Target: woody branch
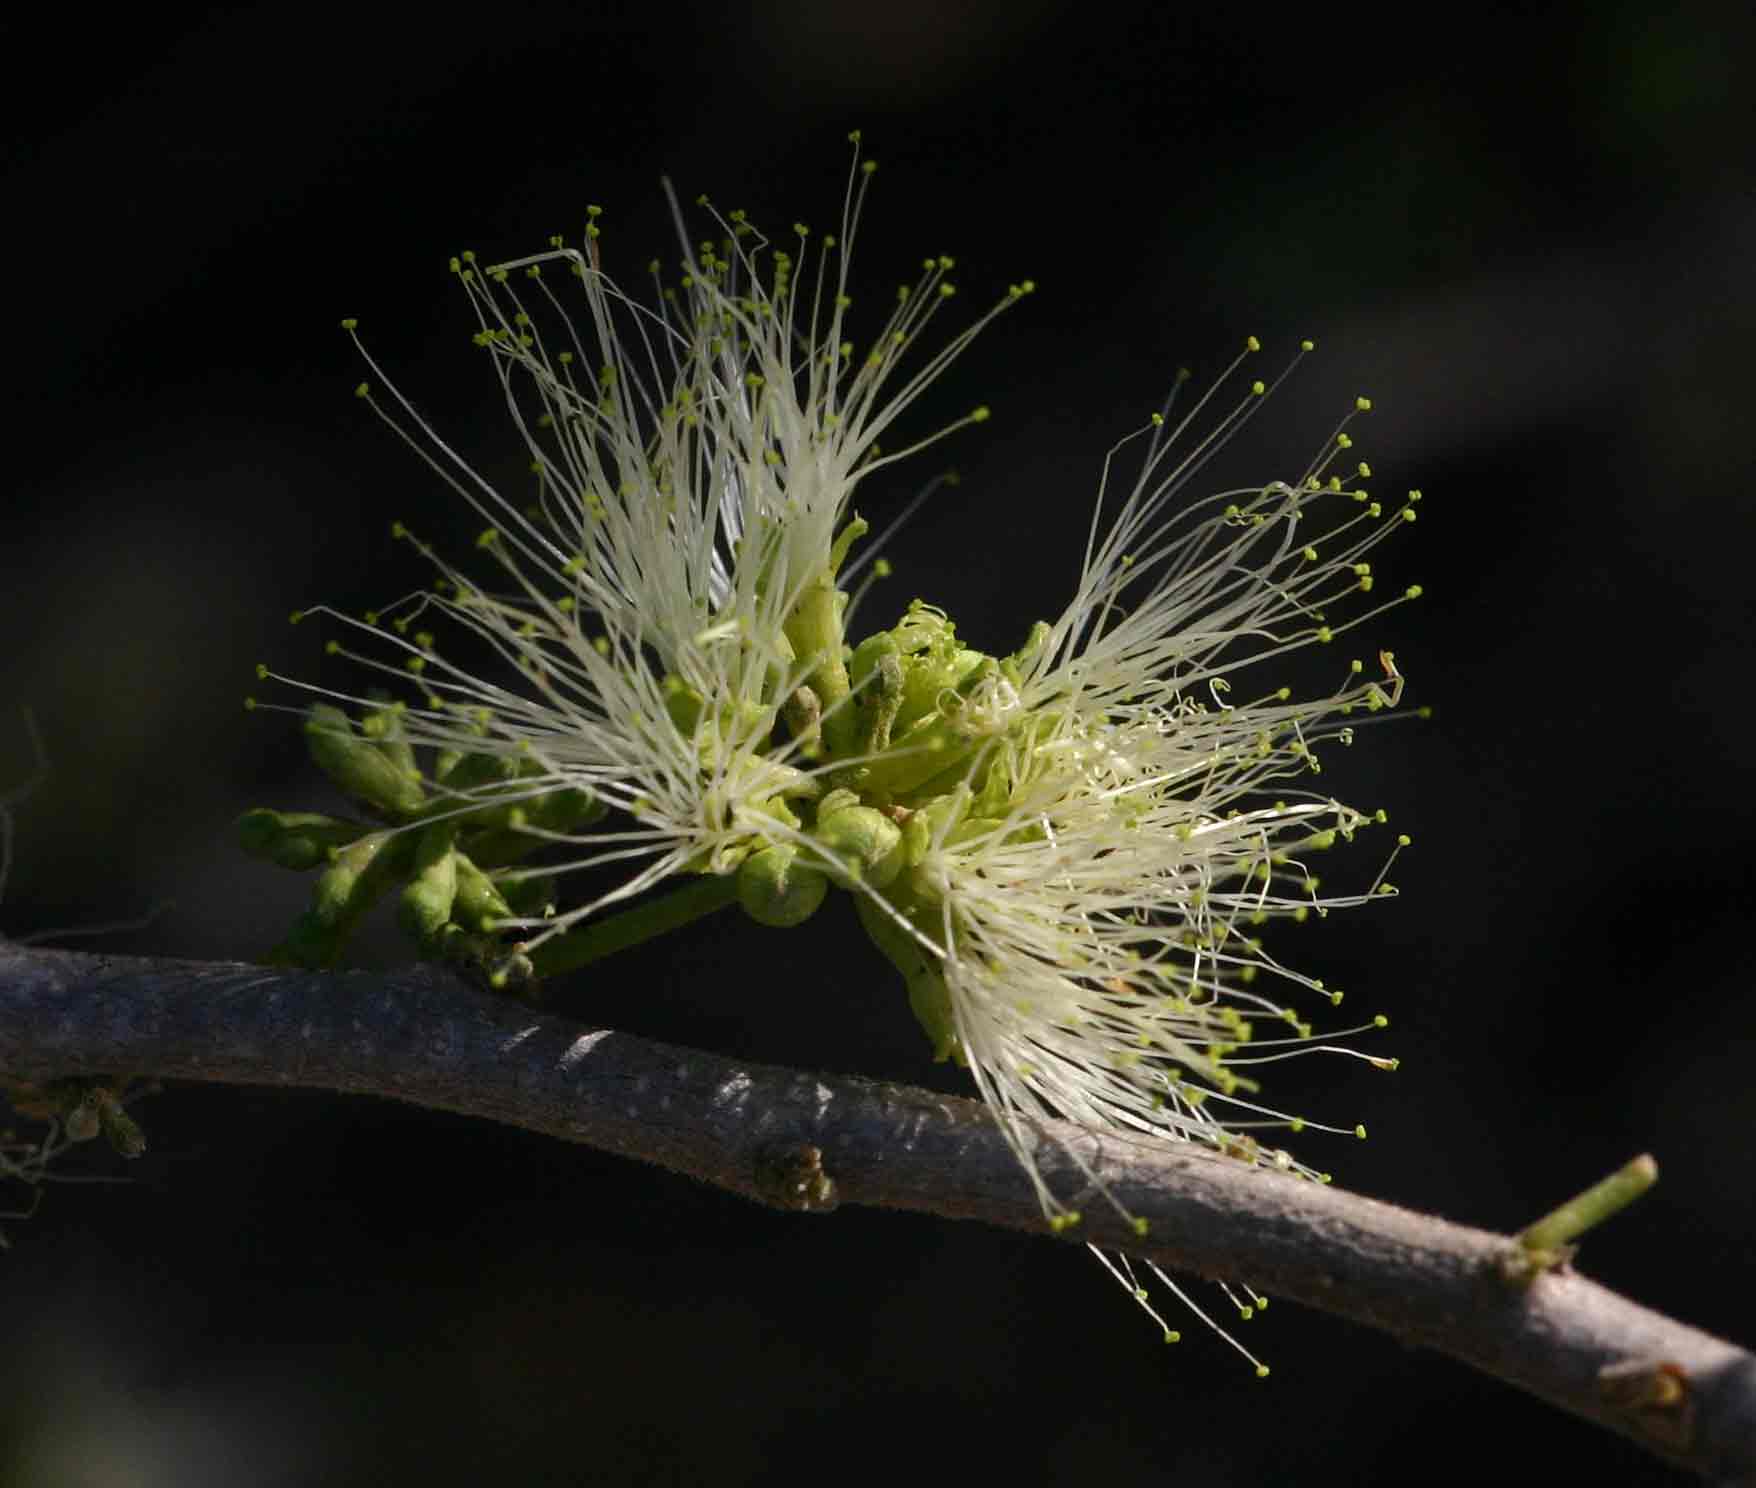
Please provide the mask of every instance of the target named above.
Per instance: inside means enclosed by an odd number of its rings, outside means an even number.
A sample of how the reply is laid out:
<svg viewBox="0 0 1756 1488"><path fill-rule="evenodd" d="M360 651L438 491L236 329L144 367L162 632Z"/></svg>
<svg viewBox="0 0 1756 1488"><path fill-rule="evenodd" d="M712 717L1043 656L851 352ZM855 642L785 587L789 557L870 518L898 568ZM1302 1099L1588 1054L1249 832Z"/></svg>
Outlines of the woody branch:
<svg viewBox="0 0 1756 1488"><path fill-rule="evenodd" d="M394 974L324 973L42 950L0 941L0 1075L15 1081L122 1075L369 1094L510 1124L660 1165L762 1202L807 1210L845 1202L974 1219L1046 1236L1048 1229L1029 1181L983 1106L915 1089L736 1062L539 1013L425 967ZM1094 1171L1127 1210L1149 1222L1143 1238L1105 1202L1087 1202L1076 1238L1215 1279L1243 1281L1447 1354L1638 1442L1659 1458L1721 1484L1756 1484L1756 1357L1738 1347L1646 1309L1559 1265L1526 1266L1518 1241L1186 1148L1174 1150L1063 1125L1043 1128L1037 1165L1057 1191L1076 1200Z"/></svg>

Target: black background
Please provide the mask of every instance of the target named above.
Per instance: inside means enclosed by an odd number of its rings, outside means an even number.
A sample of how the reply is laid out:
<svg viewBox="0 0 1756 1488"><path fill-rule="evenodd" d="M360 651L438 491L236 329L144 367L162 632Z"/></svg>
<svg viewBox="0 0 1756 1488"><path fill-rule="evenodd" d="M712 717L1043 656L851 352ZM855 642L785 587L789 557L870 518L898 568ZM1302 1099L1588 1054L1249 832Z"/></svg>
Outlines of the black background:
<svg viewBox="0 0 1756 1488"><path fill-rule="evenodd" d="M480 7L465 13L260 5L96 21L72 7L6 23L6 519L0 544L0 702L35 708L54 773L22 809L0 923L13 935L166 911L101 943L118 950L248 958L283 933L307 886L235 852L228 823L244 807L329 802L287 719L242 710L256 661L327 681L320 634L283 617L314 600L362 609L424 581L391 519L463 544L474 526L350 396L361 373L335 322L354 314L401 385L491 473L522 470L444 260L527 252L604 203L610 268L672 253L659 176L781 229L837 209L852 126L882 163L858 261L880 296L927 252L953 252L970 310L1027 274L1040 284L922 403L921 431L986 400L995 418L861 499L875 513L949 461L964 477L901 535L883 610L916 595L946 603L977 644L999 650L1065 599L1103 452L1156 405L1179 364L1211 375L1250 332L1281 356L1308 334L1320 348L1235 452L1245 480L1296 471L1358 391L1377 403L1356 433L1385 493L1424 488L1423 519L1384 560L1428 597L1375 624L1434 720L1373 730L1330 766L1338 795L1388 810L1417 843L1396 867L1401 899L1281 935L1273 949L1391 1015L1396 1077L1320 1060L1288 1073L1295 1100L1374 1135L1305 1149L1350 1187L1482 1225L1512 1229L1641 1149L1659 1156L1661 1187L1587 1244L1583 1269L1664 1310L1754 1339L1750 951L1750 470L1744 431L1756 317L1756 203L1747 171L1750 22L1741 7L1412 8L1389 20L1313 6L1299 20L1049 3L841 7L777 1L721 13L674 6ZM142 1108L153 1146L124 1187L57 1187L0 1258L0 1484L764 1481L861 1471L931 1476L969 1454L983 1473L1015 1481L1399 1482L1436 1464L1518 1478L1547 1452L1612 1482L1669 1482L1637 1452L1458 1367L1287 1305L1245 1326L1268 1382L1192 1322L1170 1351L1092 1263L1043 1241L882 1212L797 1220L595 1153L381 1104L280 1093L179 1088ZM556 990L579 1017L737 1056L962 1088L930 1062L901 995L844 913L787 939L729 919ZM23 724L0 715L0 782L30 769ZM361 947L379 965L402 954L387 931Z"/></svg>

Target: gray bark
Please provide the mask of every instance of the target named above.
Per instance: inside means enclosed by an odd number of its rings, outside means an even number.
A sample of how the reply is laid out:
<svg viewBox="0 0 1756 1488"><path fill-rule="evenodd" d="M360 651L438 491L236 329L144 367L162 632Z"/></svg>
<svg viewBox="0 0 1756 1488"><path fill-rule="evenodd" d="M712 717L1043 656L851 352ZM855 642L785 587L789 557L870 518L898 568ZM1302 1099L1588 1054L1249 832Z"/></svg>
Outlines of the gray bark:
<svg viewBox="0 0 1756 1488"><path fill-rule="evenodd" d="M1031 1186L984 1106L911 1088L736 1062L546 1015L424 967L395 974L325 973L40 950L0 941L0 1075L18 1081L106 1075L307 1088L380 1096L506 1123L660 1165L773 1206L824 1211L841 1202L905 1209L1049 1234ZM1638 1442L1660 1458L1718 1483L1756 1485L1756 1359L1739 1347L1645 1309L1561 1266L1519 1286L1504 1278L1516 1241L1195 1150L1044 1123L1037 1162L1050 1184L1084 1212L1072 1238L1217 1280L1243 1281L1455 1357ZM1144 1239L1093 1193L1081 1161L1150 1229Z"/></svg>

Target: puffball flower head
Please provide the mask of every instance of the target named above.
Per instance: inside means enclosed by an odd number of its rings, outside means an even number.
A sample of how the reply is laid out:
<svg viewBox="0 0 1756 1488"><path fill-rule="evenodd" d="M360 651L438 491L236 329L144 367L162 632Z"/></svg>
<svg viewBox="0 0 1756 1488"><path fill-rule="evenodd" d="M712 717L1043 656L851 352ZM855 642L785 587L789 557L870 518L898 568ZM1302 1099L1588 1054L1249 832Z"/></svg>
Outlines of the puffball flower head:
<svg viewBox="0 0 1756 1488"><path fill-rule="evenodd" d="M323 867L316 903L282 956L324 964L371 895L401 882L405 922L430 952L470 961L498 981L563 969L732 901L769 926L799 924L835 888L851 893L870 938L898 969L937 1055L968 1067L1058 1229L1079 1217L1036 1169L1036 1118L1202 1146L1312 1178L1323 1177L1258 1134L1307 1124L1264 1103L1258 1067L1304 1052L1353 1052L1319 1039L1306 1014L1341 997L1272 958L1259 927L1392 893L1382 877L1347 895L1321 893L1313 858L1382 819L1320 790L1320 754L1401 698L1394 658L1337 660L1334 690L1310 700L1259 682L1263 662L1328 643L1419 589L1382 596L1368 555L1391 529L1415 518L1419 492L1388 509L1366 493L1344 420L1307 470L1191 500L1191 482L1271 391L1242 370L1257 344L1185 411L1174 401L1106 456L1073 597L1003 657L966 646L948 611L916 599L883 630L854 625L873 579L887 571L851 502L869 476L987 411L892 451L879 441L981 330L1034 287L1025 280L943 336L955 300L949 257L929 256L868 342L854 341L849 257L874 166L855 163L836 232L768 239L739 212L710 212L716 231L641 298L609 277L595 207L583 243L487 268L465 254L451 265L477 317L476 336L528 451L531 489L512 497L481 477L401 393L359 390L486 524L469 562L450 560L401 527L439 572L434 588L362 619L320 611L370 643L329 642L395 690L329 691L306 718L314 754L381 825L251 812L246 845L291 867ZM564 907L556 888L587 868L593 890ZM1156 1319L1126 1260L1103 1261ZM686 886L669 900L648 893L670 878Z"/></svg>

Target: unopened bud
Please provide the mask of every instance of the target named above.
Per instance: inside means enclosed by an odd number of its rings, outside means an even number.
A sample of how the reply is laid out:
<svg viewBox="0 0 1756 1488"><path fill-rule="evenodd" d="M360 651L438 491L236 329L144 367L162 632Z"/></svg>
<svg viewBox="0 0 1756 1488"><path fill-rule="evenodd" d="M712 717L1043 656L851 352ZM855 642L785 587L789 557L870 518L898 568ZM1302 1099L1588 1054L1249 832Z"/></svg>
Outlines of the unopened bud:
<svg viewBox="0 0 1756 1488"><path fill-rule="evenodd" d="M425 801L419 778L397 764L377 743L358 734L343 710L326 704L313 707L304 727L312 758L345 792L397 818L418 813Z"/></svg>
<svg viewBox="0 0 1756 1488"><path fill-rule="evenodd" d="M791 928L810 918L822 904L828 892L828 880L820 870L801 860L800 848L789 842L766 847L744 859L737 871L738 900L748 915L758 923L775 928Z"/></svg>
<svg viewBox="0 0 1756 1488"><path fill-rule="evenodd" d="M880 889L894 879L902 864L900 827L887 815L871 806L853 806L835 810L820 818L813 837L854 876Z"/></svg>
<svg viewBox="0 0 1756 1488"><path fill-rule="evenodd" d="M237 822L238 841L248 855L296 871L309 870L327 862L334 851L358 839L368 829L358 824L316 813L286 813L260 808L245 813Z"/></svg>

